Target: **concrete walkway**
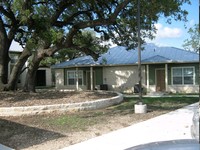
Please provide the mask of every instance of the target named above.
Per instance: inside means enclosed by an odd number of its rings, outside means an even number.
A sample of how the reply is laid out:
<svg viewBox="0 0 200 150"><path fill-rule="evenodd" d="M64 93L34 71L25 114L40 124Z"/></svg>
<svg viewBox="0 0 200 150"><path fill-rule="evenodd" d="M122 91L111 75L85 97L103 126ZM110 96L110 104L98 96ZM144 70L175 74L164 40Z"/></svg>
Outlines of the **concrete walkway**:
<svg viewBox="0 0 200 150"><path fill-rule="evenodd" d="M116 131L97 137L84 142L73 145L62 149L63 150L123 150L137 145L158 141L164 141L182 139L192 139L190 131L190 127L192 123L192 119L193 113L195 108L199 107L199 103L195 103L195 104L190 105L181 109L153 118L148 120Z"/></svg>

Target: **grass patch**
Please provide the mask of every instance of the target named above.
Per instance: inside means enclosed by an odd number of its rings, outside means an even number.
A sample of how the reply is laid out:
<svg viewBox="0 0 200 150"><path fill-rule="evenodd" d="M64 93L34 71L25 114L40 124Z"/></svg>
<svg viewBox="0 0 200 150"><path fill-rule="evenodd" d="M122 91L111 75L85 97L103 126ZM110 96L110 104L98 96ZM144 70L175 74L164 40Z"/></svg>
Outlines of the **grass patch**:
<svg viewBox="0 0 200 150"><path fill-rule="evenodd" d="M66 114L59 115L53 116L45 116L37 120L45 126L48 126L48 128L55 129L55 128L61 132L63 131L68 132L84 131L85 130L90 126L97 124L103 120L101 117L103 113L104 112L95 112L91 113L83 112L84 113Z"/></svg>
<svg viewBox="0 0 200 150"><path fill-rule="evenodd" d="M86 129L85 128L85 126L91 125L95 122L93 120L91 121L90 119L86 119L80 116L76 115L64 115L62 116L57 117L59 118L49 119L48 122L49 124L53 126L54 126L54 125L59 127L66 126L66 127L71 129L74 130L78 128L82 130Z"/></svg>
<svg viewBox="0 0 200 150"><path fill-rule="evenodd" d="M197 97L143 97L143 101L146 105L147 104L148 109L152 111L155 110L174 110L185 106L199 101L199 98ZM116 106L115 109L124 110L132 108L132 109L134 108L134 104L136 104L138 98L136 97L132 97L134 98L125 98L125 102L120 105Z"/></svg>
<svg viewBox="0 0 200 150"><path fill-rule="evenodd" d="M50 129L51 130L55 130L62 133L63 132L69 132L84 131L88 129L88 127L92 126L96 124L100 124L104 122L106 122L116 116L126 115L130 114L133 115L134 113L134 106L137 102L137 98L135 97L133 98L125 98L123 102L122 103L105 109L90 111L79 112L70 114L55 115L36 116L32 119L34 119L34 124L37 125L39 124ZM146 105L147 103L148 112L161 112L166 113L183 107L188 105L199 101L200 100L196 97L158 97L154 98L144 97L143 100ZM148 116L148 113L147 115L144 116Z"/></svg>

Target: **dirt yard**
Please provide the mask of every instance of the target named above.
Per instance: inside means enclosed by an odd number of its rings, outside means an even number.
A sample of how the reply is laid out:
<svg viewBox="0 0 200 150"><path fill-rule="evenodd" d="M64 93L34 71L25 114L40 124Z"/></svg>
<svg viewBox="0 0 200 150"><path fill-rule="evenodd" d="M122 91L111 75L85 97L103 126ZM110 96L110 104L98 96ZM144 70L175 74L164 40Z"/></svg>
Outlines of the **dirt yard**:
<svg viewBox="0 0 200 150"><path fill-rule="evenodd" d="M75 103L88 101L92 101L93 100L112 97L117 95L116 93L106 92L102 91L102 92L95 92L88 91L84 92L70 91L66 92L56 91L49 91L43 90L45 91L40 91L36 93L25 93L20 91L16 92L0 92L0 107L26 106L43 105L56 104Z"/></svg>
<svg viewBox="0 0 200 150"><path fill-rule="evenodd" d="M0 143L11 147L15 149L32 150L42 150L46 149L50 150L54 150L69 146L70 145L84 141L97 136L140 122L165 113L169 112L169 110L158 110L150 111L146 114L134 114L133 108L134 104L129 105L124 104L107 108L102 110L90 111L71 113L62 114L40 115L31 116L11 117L0 117ZM37 105L51 104L66 103L72 103L98 99L101 98L111 97L116 95L112 93L108 93L104 92L100 93L92 92L56 92L50 91L52 92L26 93L18 92L14 93L10 92L0 92L0 107L22 106Z"/></svg>

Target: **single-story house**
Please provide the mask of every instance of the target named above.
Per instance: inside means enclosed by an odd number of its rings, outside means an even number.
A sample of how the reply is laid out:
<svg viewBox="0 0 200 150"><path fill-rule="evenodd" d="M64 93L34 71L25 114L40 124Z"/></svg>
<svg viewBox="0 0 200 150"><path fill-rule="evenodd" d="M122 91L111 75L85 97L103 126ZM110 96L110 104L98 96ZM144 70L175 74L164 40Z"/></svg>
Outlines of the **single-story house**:
<svg viewBox="0 0 200 150"><path fill-rule="evenodd" d="M51 86L53 85L52 80L52 75L51 68L49 67L43 66L45 67L41 67L37 70L36 77L36 86ZM8 79L10 76L10 72L11 74L12 69L19 58L21 54L22 51L20 51L10 50L9 53L10 59L11 59L9 63L9 67L8 74L9 74ZM20 88L21 87L25 84L25 80L27 72L27 69L24 70L20 76L18 83L18 87ZM27 61L24 66L24 68L26 68L28 65L28 61Z"/></svg>
<svg viewBox="0 0 200 150"><path fill-rule="evenodd" d="M138 75L138 53L137 49L127 50L126 47L119 46L108 49L107 53L101 55L97 61L94 61L91 56L84 56L52 66L55 71L55 76L56 80L55 82L56 88L61 89L90 90L97 89L105 89L122 92L133 93L134 91L134 85L138 83L139 80ZM147 92L154 92L158 91L165 92L198 93L199 91L199 54L194 52L187 51L182 49L171 47L160 47L153 44L147 44L143 45L144 48L141 52L141 56L142 84Z"/></svg>

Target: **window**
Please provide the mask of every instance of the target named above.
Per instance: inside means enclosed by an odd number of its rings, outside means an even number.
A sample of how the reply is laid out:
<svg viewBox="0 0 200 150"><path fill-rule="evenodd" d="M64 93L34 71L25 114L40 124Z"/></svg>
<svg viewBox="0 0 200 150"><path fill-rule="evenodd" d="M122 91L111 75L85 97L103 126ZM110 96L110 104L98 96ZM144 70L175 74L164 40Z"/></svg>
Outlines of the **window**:
<svg viewBox="0 0 200 150"><path fill-rule="evenodd" d="M175 67L173 68L172 69L172 83L175 85L190 85L194 84L194 67Z"/></svg>
<svg viewBox="0 0 200 150"><path fill-rule="evenodd" d="M70 85L76 85L76 79L77 79L76 75L76 71L67 71L67 84ZM83 83L83 71L78 71L78 81L79 85L82 85Z"/></svg>

